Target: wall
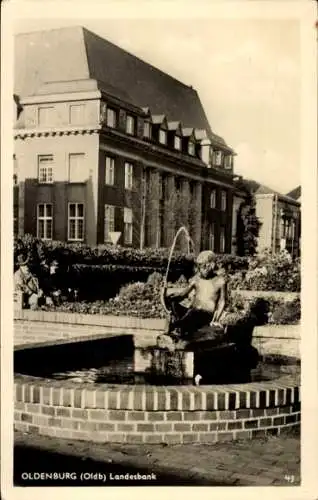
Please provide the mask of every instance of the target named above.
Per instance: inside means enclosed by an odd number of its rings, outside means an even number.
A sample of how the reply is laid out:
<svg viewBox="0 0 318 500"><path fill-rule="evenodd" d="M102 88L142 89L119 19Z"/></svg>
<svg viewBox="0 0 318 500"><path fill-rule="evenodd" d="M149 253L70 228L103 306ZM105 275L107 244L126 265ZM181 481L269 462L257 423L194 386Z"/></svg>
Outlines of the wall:
<svg viewBox="0 0 318 500"><path fill-rule="evenodd" d="M258 244L257 252L261 252L266 249L271 249L272 244L273 224L273 195L255 195L256 203L256 215L261 223L262 224L259 231Z"/></svg>
<svg viewBox="0 0 318 500"><path fill-rule="evenodd" d="M57 239L62 239L61 234L67 224L67 201L75 201L71 193L79 183L68 184L68 157L70 153L86 153L87 177L86 190L81 193L80 199L75 195L76 201L83 201L85 205L87 243L96 244L97 189L98 141L97 135L72 135L59 137L41 137L27 138L23 140L17 139L15 143L15 148L18 165L19 197L19 234L30 233L36 235L36 205L45 201L53 203L53 228L55 218L57 234L53 236ZM38 185L38 158L39 154L54 154L54 185Z"/></svg>
<svg viewBox="0 0 318 500"><path fill-rule="evenodd" d="M141 347L155 344L157 335L163 332L165 325L165 320L155 319L142 319L130 317L109 316L82 314L82 315L67 313L22 310L15 312L14 329L14 345L18 346L42 343L59 343L77 339L85 339L118 335L134 335L135 346ZM268 325L255 328L253 334L253 345L263 354L280 354L300 358L300 325Z"/></svg>
<svg viewBox="0 0 318 500"><path fill-rule="evenodd" d="M21 377L15 379L15 400L14 425L17 430L64 438L101 442L134 443L163 443L170 444L193 443L212 443L237 439L248 439L280 434L292 427L300 427L300 392L298 386L281 381L275 387L269 382L254 384L235 385L230 388L221 387L179 387L158 387L113 385L109 386L102 385L81 387L75 384L54 383L40 379Z"/></svg>

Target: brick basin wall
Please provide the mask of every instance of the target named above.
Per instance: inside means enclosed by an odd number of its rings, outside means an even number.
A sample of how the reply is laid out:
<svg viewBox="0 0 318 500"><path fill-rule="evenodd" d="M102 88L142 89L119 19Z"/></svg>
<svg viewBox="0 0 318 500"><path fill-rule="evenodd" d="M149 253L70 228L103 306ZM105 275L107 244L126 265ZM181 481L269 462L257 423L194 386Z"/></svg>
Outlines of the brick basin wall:
<svg viewBox="0 0 318 500"><path fill-rule="evenodd" d="M157 335L161 333L165 326L165 321L161 319L144 319L120 316L109 316L55 312L22 310L15 311L14 326L14 347L31 346L37 344L47 345L85 339L86 340L117 335L134 335L135 347L143 347L155 344ZM261 355L268 354L280 354L300 358L300 325L267 325L254 328L252 344L259 350Z"/></svg>
<svg viewBox="0 0 318 500"><path fill-rule="evenodd" d="M15 401L14 424L17 430L34 432L51 436L100 442L133 443L212 443L220 441L280 434L290 427L300 426L300 391L298 386L285 377L273 382L267 382L226 386L191 387L187 386L165 387L110 385L87 386L19 376L15 381Z"/></svg>

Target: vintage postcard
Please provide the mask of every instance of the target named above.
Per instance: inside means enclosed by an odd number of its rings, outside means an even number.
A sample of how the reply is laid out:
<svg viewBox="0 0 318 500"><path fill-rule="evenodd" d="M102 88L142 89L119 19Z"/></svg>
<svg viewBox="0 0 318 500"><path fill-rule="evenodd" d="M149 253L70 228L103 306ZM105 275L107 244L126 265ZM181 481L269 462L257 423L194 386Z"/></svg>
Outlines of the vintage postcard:
<svg viewBox="0 0 318 500"><path fill-rule="evenodd" d="M126 2L7 2L2 8L2 158L1 181L2 413L1 466L3 499L67 496L76 498L160 495L169 487L170 494L254 498L258 493L279 498L311 499L317 497L317 186L317 30L315 4L310 2L234 2L140 1Z"/></svg>

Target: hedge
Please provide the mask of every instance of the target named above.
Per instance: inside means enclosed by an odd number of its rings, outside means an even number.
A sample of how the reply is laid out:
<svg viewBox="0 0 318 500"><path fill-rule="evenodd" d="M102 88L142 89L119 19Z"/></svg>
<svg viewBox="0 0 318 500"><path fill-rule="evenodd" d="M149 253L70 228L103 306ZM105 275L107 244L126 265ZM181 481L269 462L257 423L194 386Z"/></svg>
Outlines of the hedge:
<svg viewBox="0 0 318 500"><path fill-rule="evenodd" d="M56 241L41 241L30 235L26 235L16 240L14 246L14 257L15 269L18 255L28 258L30 267L37 276L41 275L42 262L58 261L61 269L62 279L62 288L70 288L78 290L79 297L86 300L107 299L116 295L122 286L138 281L145 282L153 272L158 272L163 276L166 272L170 250L165 248L159 249L148 248L143 250L110 245L101 245L94 248L84 244L72 244ZM194 254L173 253L169 269L169 279L175 282L182 274L188 278L194 274ZM219 265L227 269L237 270L249 268L247 258L228 255L218 255L217 260Z"/></svg>

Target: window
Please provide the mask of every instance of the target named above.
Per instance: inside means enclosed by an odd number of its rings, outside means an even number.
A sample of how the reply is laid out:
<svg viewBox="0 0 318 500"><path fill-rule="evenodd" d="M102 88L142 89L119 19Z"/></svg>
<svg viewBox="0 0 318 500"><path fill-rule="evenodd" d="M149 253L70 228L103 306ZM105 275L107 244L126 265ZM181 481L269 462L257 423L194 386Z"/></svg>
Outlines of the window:
<svg viewBox="0 0 318 500"><path fill-rule="evenodd" d="M41 239L48 240L52 240L52 233L53 219L52 215L53 211L52 208L52 204L39 204L37 207L37 237Z"/></svg>
<svg viewBox="0 0 318 500"><path fill-rule="evenodd" d="M227 169L231 169L232 167L232 156L230 155L226 155L224 158L224 168Z"/></svg>
<svg viewBox="0 0 318 500"><path fill-rule="evenodd" d="M159 143L164 144L168 143L167 142L167 131L163 129L159 129Z"/></svg>
<svg viewBox="0 0 318 500"><path fill-rule="evenodd" d="M132 240L133 220L132 209L124 207L124 243L129 245L132 244Z"/></svg>
<svg viewBox="0 0 318 500"><path fill-rule="evenodd" d="M177 136L175 136L174 139L174 147L175 149L180 151L182 148L182 144L181 137Z"/></svg>
<svg viewBox="0 0 318 500"><path fill-rule="evenodd" d="M144 137L147 138L151 138L151 123L146 121L144 123Z"/></svg>
<svg viewBox="0 0 318 500"><path fill-rule="evenodd" d="M104 242L108 242L111 241L110 237L110 233L115 231L115 206L109 205L105 205L104 212Z"/></svg>
<svg viewBox="0 0 318 500"><path fill-rule="evenodd" d="M126 162L125 163L125 189L130 190L134 189L133 188L133 164Z"/></svg>
<svg viewBox="0 0 318 500"><path fill-rule="evenodd" d="M210 208L216 208L216 189L214 189L211 191L210 198Z"/></svg>
<svg viewBox="0 0 318 500"><path fill-rule="evenodd" d="M106 124L108 127L115 128L117 124L117 120L116 111L111 108L108 107L107 109L106 120Z"/></svg>
<svg viewBox="0 0 318 500"><path fill-rule="evenodd" d="M53 155L42 155L38 157L38 179L39 183L52 183L53 181Z"/></svg>
<svg viewBox="0 0 318 500"><path fill-rule="evenodd" d="M226 191L222 191L221 194L221 209L222 211L226 211L227 207L227 195Z"/></svg>
<svg viewBox="0 0 318 500"><path fill-rule="evenodd" d="M70 123L75 125L76 124L81 124L85 123L85 119L84 115L85 111L85 105L83 104L78 104L74 105L70 105Z"/></svg>
<svg viewBox="0 0 318 500"><path fill-rule="evenodd" d="M84 203L69 203L68 210L68 240L73 241L84 241Z"/></svg>
<svg viewBox="0 0 318 500"><path fill-rule="evenodd" d="M129 134L134 135L135 133L135 119L133 116L129 115L127 115L126 120L126 133Z"/></svg>
<svg viewBox="0 0 318 500"><path fill-rule="evenodd" d="M195 155L195 143L191 140L189 140L188 147L188 153L193 156Z"/></svg>
<svg viewBox="0 0 318 500"><path fill-rule="evenodd" d="M222 227L220 229L220 252L223 253L225 252L225 229L226 228Z"/></svg>
<svg viewBox="0 0 318 500"><path fill-rule="evenodd" d="M220 151L216 151L215 154L215 165L217 166L221 166L222 164L222 152Z"/></svg>
<svg viewBox="0 0 318 500"><path fill-rule="evenodd" d="M78 183L86 181L88 176L85 167L85 154L81 153L75 153L69 155L69 182L74 182L74 183L78 182Z"/></svg>
<svg viewBox="0 0 318 500"><path fill-rule="evenodd" d="M105 168L105 184L108 185L114 185L115 171L115 162L114 158L107 156L106 155Z"/></svg>
<svg viewBox="0 0 318 500"><path fill-rule="evenodd" d="M38 110L38 124L41 126L49 126L53 125L54 119L54 108L55 107L52 106L48 107L40 107Z"/></svg>
<svg viewBox="0 0 318 500"><path fill-rule="evenodd" d="M215 223L211 223L209 229L209 249L213 251L215 250Z"/></svg>

